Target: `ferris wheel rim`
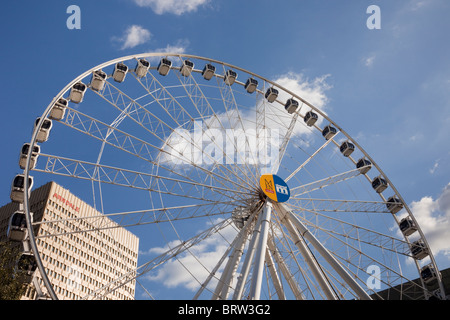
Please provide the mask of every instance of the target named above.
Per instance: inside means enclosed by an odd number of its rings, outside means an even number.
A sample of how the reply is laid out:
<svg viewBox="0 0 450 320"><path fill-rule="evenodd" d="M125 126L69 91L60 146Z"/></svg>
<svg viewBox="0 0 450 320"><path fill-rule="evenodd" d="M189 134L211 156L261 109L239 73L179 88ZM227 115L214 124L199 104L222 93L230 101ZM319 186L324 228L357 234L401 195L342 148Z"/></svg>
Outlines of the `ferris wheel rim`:
<svg viewBox="0 0 450 320"><path fill-rule="evenodd" d="M339 131L349 139L358 149L366 157L389 184L389 186L404 206L405 209L416 224L419 233L427 248L431 249L420 226L408 205L392 182L377 163L373 159L361 146L356 140L352 139L350 135L345 131L324 112L295 93L275 82L252 72L234 65L217 60L212 59L195 55L175 53L159 52L152 53L143 53L135 55L129 55L113 59L93 67L81 74L66 85L52 100L45 110L39 122L33 132L30 144L32 146L37 145L37 132L42 125L45 118L47 118L53 105L76 83L85 78L93 72L120 62L143 58L156 57L173 57L197 59L225 66L236 70L241 71L258 78L271 85L285 92L308 106L319 114L331 124L337 127ZM25 177L24 186L24 210L26 214L27 226L30 237L32 249L35 255L40 272L52 298L56 301L57 297L49 281L45 271L37 248L32 225L32 220L29 204L28 178L30 175L30 171L29 167L33 148L29 148L28 155L24 172ZM430 249L429 255L433 265L436 269L438 267L433 254ZM384 196L379 192L380 197L385 201ZM404 239L409 243L409 239L404 235ZM415 261L419 272L420 270L417 261Z"/></svg>

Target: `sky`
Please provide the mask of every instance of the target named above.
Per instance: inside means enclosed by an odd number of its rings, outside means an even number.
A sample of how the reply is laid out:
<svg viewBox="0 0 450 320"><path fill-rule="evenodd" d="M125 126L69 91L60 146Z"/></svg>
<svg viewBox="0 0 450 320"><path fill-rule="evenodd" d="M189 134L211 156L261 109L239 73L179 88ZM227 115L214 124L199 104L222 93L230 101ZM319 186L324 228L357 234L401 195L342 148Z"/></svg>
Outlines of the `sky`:
<svg viewBox="0 0 450 320"><path fill-rule="evenodd" d="M6 1L0 13L0 38L4 42L0 53L4 76L0 78L3 114L0 118L2 156L0 166L0 205L8 203L12 178L21 171L17 163L21 145L30 139L34 119L42 113L55 95L69 82L83 72L103 62L126 55L148 52L174 52L191 54L227 62L296 88L314 104L320 107L367 151L383 170L409 205L422 227L436 255L440 268L450 268L450 145L448 141L450 134L450 31L450 2L446 0L339 0L285 0L281 1L255 0L132 0L64 1L49 0L45 1ZM80 9L79 28L70 28L74 12L67 9L74 4ZM377 28L370 28L374 22L373 12L367 9L373 5L378 6L380 14Z"/></svg>

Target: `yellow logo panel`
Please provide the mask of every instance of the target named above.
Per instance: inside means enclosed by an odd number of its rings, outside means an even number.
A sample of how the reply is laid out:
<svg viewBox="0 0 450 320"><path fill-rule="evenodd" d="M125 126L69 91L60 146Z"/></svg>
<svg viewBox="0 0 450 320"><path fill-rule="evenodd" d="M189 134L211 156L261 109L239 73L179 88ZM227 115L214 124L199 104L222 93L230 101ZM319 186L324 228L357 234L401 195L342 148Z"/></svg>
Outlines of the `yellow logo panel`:
<svg viewBox="0 0 450 320"><path fill-rule="evenodd" d="M286 183L281 178L276 175L270 174L265 174L260 177L260 186L266 196L272 200L276 202L284 202L288 200L290 196L290 191Z"/></svg>

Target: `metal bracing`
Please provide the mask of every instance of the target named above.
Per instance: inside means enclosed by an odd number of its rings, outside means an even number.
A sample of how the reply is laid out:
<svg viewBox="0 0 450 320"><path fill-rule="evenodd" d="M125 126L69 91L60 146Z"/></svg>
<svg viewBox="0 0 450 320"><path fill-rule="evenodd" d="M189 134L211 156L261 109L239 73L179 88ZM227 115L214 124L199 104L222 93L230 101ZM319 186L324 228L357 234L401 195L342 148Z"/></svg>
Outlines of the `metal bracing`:
<svg viewBox="0 0 450 320"><path fill-rule="evenodd" d="M300 232L304 238L308 240L315 248L325 259L331 266L358 296L360 299L367 300L371 300L370 296L367 293L342 266L334 257L316 238L304 225L297 217L289 212L290 211L284 204L280 203L281 204L277 204L277 209L291 221Z"/></svg>
<svg viewBox="0 0 450 320"><path fill-rule="evenodd" d="M271 279L276 291L279 300L286 300L286 296L285 296L283 287L279 276L277 270L274 260L270 251L268 247L267 246L265 258L266 264L270 274Z"/></svg>
<svg viewBox="0 0 450 320"><path fill-rule="evenodd" d="M185 252L190 248L220 231L232 223L232 219L226 219L213 226L190 239L181 243L178 245L171 248L162 254L151 260L139 266L135 269L125 274L88 295L83 298L86 299L93 299L105 296L116 288L121 286L145 274L159 266Z"/></svg>
<svg viewBox="0 0 450 320"><path fill-rule="evenodd" d="M300 300L304 300L304 296L301 291L296 280L295 279L290 270L287 266L283 258L280 254L274 243L273 238L269 236L268 244L268 248L274 257L278 267L289 286L294 295L295 299Z"/></svg>
<svg viewBox="0 0 450 320"><path fill-rule="evenodd" d="M221 300L226 300L228 296L229 292L232 287L233 280L239 263L244 251L244 248L247 238L250 227L252 224L252 219L249 219L244 227L240 231L236 237L236 242L233 246L233 249L220 279L219 280L212 298L214 300L220 299Z"/></svg>
<svg viewBox="0 0 450 320"><path fill-rule="evenodd" d="M303 185L291 188L292 199L294 199L299 196L328 186L334 184L356 177L361 174L359 169L355 169L339 174L332 176L316 181Z"/></svg>
<svg viewBox="0 0 450 320"><path fill-rule="evenodd" d="M310 250L307 246L302 236L294 226L286 211L284 211L276 204L275 209L278 213L281 223L285 226L294 242L307 264L326 297L330 300L337 300L339 299L326 276L318 264L316 259Z"/></svg>

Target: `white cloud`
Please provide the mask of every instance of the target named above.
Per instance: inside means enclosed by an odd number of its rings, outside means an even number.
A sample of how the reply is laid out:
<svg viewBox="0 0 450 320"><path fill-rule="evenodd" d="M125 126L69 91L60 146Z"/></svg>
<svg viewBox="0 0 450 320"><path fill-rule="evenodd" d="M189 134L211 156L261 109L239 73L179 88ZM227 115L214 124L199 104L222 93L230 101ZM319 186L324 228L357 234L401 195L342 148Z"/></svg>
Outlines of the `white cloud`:
<svg viewBox="0 0 450 320"><path fill-rule="evenodd" d="M185 53L189 45L189 40L187 39L179 39L173 44L167 44L166 47L153 50L151 51L156 52L163 52L170 53L181 54Z"/></svg>
<svg viewBox="0 0 450 320"><path fill-rule="evenodd" d="M413 214L417 220L434 254L442 253L446 256L450 258L450 182L444 189L440 196L435 200L429 196L423 197L421 200L413 202L410 207Z"/></svg>
<svg viewBox="0 0 450 320"><path fill-rule="evenodd" d="M151 36L151 35L150 31L138 25L133 25L128 27L125 31L123 36L119 38L115 37L112 39L114 40L122 43L121 49L123 50L124 49L133 48L150 40Z"/></svg>
<svg viewBox="0 0 450 320"><path fill-rule="evenodd" d="M431 4L431 1L429 0L411 0L409 4L409 9L412 11L416 11L420 10L420 9L425 7L430 4Z"/></svg>
<svg viewBox="0 0 450 320"><path fill-rule="evenodd" d="M364 63L366 67L370 67L373 66L375 59L375 55L373 55L369 57L364 59Z"/></svg>
<svg viewBox="0 0 450 320"><path fill-rule="evenodd" d="M437 169L439 166L440 159L437 159L434 164L432 168L429 170L430 174L434 174Z"/></svg>
<svg viewBox="0 0 450 320"><path fill-rule="evenodd" d="M157 14L171 13L177 15L181 15L185 13L194 12L201 6L207 4L210 0L133 0L137 5L143 7L149 7Z"/></svg>

